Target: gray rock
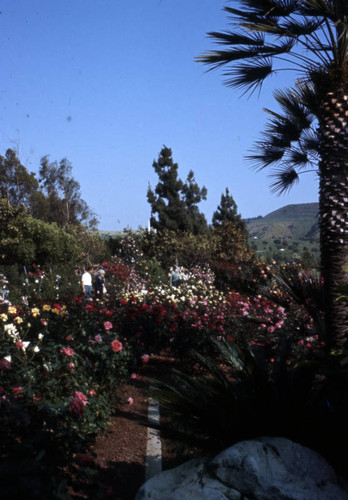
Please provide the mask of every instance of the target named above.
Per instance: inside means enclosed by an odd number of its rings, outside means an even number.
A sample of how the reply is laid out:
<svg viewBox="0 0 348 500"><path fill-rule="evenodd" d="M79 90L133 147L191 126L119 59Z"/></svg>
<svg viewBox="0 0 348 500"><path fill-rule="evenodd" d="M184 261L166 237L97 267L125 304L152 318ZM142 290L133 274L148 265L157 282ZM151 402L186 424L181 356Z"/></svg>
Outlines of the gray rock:
<svg viewBox="0 0 348 500"><path fill-rule="evenodd" d="M207 458L191 460L174 469L163 472L147 481L137 493L136 500L150 499L153 500L182 500L186 499L195 500L241 500L241 494L237 491L233 492L233 489L223 484L209 475L206 469L208 462Z"/></svg>
<svg viewBox="0 0 348 500"><path fill-rule="evenodd" d="M219 454L213 459L203 458L191 460L174 469L159 474L148 481L140 488L135 500L243 500L247 498L256 498L260 500L348 500L348 491L347 484L340 480L331 466L317 453L291 441L284 438L260 438L253 440L240 442Z"/></svg>
<svg viewBox="0 0 348 500"><path fill-rule="evenodd" d="M211 463L217 479L229 486L237 489L244 495L256 496L259 500L320 500L348 499L348 492L344 491L333 468L329 465L321 455L285 438L261 438L256 440L240 442L216 456Z"/></svg>

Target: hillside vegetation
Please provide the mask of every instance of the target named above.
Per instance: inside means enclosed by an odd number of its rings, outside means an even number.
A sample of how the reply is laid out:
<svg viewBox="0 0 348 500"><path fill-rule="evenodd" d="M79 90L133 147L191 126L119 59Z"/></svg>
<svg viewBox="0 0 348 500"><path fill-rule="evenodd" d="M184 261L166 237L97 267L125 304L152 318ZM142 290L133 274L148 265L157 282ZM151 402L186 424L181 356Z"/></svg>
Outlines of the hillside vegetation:
<svg viewBox="0 0 348 500"><path fill-rule="evenodd" d="M318 259L319 250L318 203L307 203L303 204L293 204L287 205L262 217L250 218L245 220L250 237L250 244L257 253L259 257L270 258L282 261L302 258L304 253L308 259L311 253L314 261Z"/></svg>

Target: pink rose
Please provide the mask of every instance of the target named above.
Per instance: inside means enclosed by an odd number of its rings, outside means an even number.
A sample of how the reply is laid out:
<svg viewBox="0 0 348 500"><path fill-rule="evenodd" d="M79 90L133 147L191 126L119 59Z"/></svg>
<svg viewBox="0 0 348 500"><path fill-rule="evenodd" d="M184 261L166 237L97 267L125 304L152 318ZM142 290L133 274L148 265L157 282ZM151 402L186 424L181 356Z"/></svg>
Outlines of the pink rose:
<svg viewBox="0 0 348 500"><path fill-rule="evenodd" d="M127 401L128 403L128 404L132 405L134 402L133 398L131 397L129 397Z"/></svg>
<svg viewBox="0 0 348 500"><path fill-rule="evenodd" d="M85 405L89 404L88 403L88 399L83 393L79 391L75 391L74 394L74 396L79 398L83 403Z"/></svg>
<svg viewBox="0 0 348 500"><path fill-rule="evenodd" d="M141 357L143 363L145 364L149 362L150 356L147 354L143 354Z"/></svg>
<svg viewBox="0 0 348 500"><path fill-rule="evenodd" d="M116 354L116 352L120 352L122 350L123 346L121 342L117 340L114 340L111 344L112 349Z"/></svg>
<svg viewBox="0 0 348 500"><path fill-rule="evenodd" d="M112 329L113 326L111 322L107 321L105 322L104 323L104 327L106 331L107 329L107 331L111 329Z"/></svg>
<svg viewBox="0 0 348 500"><path fill-rule="evenodd" d="M69 363L69 365L68 366L71 371L74 371L75 367L74 363Z"/></svg>
<svg viewBox="0 0 348 500"><path fill-rule="evenodd" d="M74 395L72 396L70 400L69 411L80 418L83 415L84 411L84 406L88 404L88 400L86 396L81 392L79 391L75 391Z"/></svg>
<svg viewBox="0 0 348 500"><path fill-rule="evenodd" d="M84 405L80 398L76 396L73 396L70 400L69 411L75 415L79 417L80 417L83 415L84 411Z"/></svg>
<svg viewBox="0 0 348 500"><path fill-rule="evenodd" d="M59 351L64 354L71 357L72 356L75 354L73 349L71 348L63 348Z"/></svg>
<svg viewBox="0 0 348 500"><path fill-rule="evenodd" d="M89 392L89 395L94 396L96 396L96 391L93 389L92 388Z"/></svg>

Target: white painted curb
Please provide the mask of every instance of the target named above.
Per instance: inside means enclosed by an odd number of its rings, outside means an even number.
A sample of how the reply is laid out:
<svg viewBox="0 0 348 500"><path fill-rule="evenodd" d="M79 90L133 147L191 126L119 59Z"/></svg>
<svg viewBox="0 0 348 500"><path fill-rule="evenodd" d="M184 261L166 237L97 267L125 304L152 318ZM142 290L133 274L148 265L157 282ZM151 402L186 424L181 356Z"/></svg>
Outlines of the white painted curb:
<svg viewBox="0 0 348 500"><path fill-rule="evenodd" d="M148 427L147 430L147 443L146 452L145 475L145 481L162 472L162 453L160 435L159 431L155 429ZM149 400L148 413L148 419L149 423L154 423L158 424L160 421L160 415L159 406L158 402L150 398Z"/></svg>

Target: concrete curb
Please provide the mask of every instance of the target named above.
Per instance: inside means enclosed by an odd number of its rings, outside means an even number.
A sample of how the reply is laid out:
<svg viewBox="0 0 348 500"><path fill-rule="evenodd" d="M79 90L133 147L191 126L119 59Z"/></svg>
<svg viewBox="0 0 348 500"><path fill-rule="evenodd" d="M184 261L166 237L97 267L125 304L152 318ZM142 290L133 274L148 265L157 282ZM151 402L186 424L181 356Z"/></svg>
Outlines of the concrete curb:
<svg viewBox="0 0 348 500"><path fill-rule="evenodd" d="M146 451L145 474L145 481L162 472L162 453L160 435L159 431L155 429L148 427L147 430L147 444ZM151 398L149 399L148 414L148 419L149 423L153 423L158 424L160 421L160 415L159 406L158 402Z"/></svg>

